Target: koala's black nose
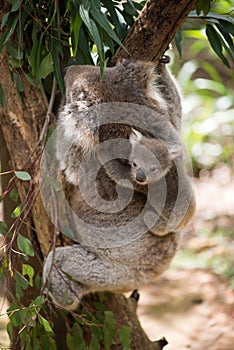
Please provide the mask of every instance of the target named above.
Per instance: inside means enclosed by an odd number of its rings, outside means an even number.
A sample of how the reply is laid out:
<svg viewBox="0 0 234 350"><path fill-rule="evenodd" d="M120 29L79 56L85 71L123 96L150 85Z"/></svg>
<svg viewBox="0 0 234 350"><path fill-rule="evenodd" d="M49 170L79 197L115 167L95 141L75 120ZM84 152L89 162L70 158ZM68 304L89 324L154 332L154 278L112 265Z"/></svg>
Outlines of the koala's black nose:
<svg viewBox="0 0 234 350"><path fill-rule="evenodd" d="M137 170L136 175L136 181L141 182L142 182L142 183L146 181L146 176L143 170L141 168Z"/></svg>

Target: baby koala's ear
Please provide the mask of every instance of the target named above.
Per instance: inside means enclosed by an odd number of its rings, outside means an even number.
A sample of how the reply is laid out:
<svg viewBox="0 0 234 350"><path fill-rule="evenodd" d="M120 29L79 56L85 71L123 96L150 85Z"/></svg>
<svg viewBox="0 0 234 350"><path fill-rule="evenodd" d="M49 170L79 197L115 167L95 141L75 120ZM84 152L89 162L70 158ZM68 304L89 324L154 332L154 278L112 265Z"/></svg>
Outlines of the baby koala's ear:
<svg viewBox="0 0 234 350"><path fill-rule="evenodd" d="M141 138L142 140L143 135L138 131L134 129L132 129L129 139L131 143L138 142L140 142Z"/></svg>
<svg viewBox="0 0 234 350"><path fill-rule="evenodd" d="M178 157L183 155L183 148L181 144L169 144L171 145L167 145L169 153L172 159L174 159Z"/></svg>

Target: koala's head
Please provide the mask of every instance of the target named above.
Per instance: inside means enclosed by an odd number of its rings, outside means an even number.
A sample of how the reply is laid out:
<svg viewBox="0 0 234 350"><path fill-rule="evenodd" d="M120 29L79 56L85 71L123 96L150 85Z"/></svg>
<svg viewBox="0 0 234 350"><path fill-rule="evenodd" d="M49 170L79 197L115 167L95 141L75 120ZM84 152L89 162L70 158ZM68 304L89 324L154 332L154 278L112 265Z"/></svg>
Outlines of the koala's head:
<svg viewBox="0 0 234 350"><path fill-rule="evenodd" d="M171 168L173 164L173 159L174 159L182 154L181 145L176 144L169 147L164 144L161 140L152 138L148 138L142 135L138 130L132 129L129 140L130 140L131 148L130 157L131 173L132 179L141 185L146 185L153 182L159 181L162 177L166 175Z"/></svg>

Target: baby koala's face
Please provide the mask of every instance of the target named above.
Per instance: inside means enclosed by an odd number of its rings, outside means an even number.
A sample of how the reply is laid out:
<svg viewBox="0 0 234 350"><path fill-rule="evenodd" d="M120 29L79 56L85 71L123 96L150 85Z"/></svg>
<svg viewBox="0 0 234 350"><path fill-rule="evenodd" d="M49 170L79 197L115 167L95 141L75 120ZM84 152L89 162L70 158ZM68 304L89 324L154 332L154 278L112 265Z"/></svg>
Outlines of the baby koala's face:
<svg viewBox="0 0 234 350"><path fill-rule="evenodd" d="M174 158L180 154L181 154L181 150L180 146L176 145L172 150L168 149L163 142L158 139L144 137L141 133L133 129L130 136L131 150L129 159L131 167L131 175L134 181L141 185L147 185L147 184L159 181L162 177L166 175L172 166Z"/></svg>

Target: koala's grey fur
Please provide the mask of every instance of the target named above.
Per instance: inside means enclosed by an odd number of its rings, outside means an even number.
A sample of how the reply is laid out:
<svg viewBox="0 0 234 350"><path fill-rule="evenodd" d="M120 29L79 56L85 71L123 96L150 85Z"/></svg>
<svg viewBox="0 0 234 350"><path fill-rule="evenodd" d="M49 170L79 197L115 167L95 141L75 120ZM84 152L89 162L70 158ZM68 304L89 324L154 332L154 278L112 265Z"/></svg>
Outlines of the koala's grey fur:
<svg viewBox="0 0 234 350"><path fill-rule="evenodd" d="M190 220L195 210L195 201L192 187L184 169L183 146L180 135L181 111L180 96L174 81L168 71L162 66L160 75L156 75L153 63L125 61L116 66L106 69L101 80L99 68L90 66L73 66L68 68L65 78L66 91L65 102L59 114L57 137L57 158L71 188L68 194L69 203L80 218L91 226L83 227L76 225L78 245L56 248L54 253L50 252L45 261L43 275L45 281L48 277L50 294L55 302L69 309L75 309L83 295L92 291L105 290L124 292L140 287L154 279L165 270L176 251L178 240L178 233ZM156 136L168 148L174 144L181 150L179 156L172 160L156 180L143 185L136 182L132 172L132 167L129 158L132 154L131 134L134 127L143 135L142 143L151 145L155 153L160 152L160 147L154 148ZM95 147L100 146L107 141L121 138L127 142L120 144L121 158L105 161L106 154L100 148L95 154ZM92 190L92 182L89 178L88 171L91 179L95 169L84 165L80 172L80 165L84 157L90 157L90 164L99 164L99 171L95 179L96 192ZM128 198L132 192L134 188L131 201L125 207L118 210L108 211L120 198ZM84 185L90 198L90 203L83 198L79 185ZM135 125L135 113L141 113L142 123ZM108 210L98 210L102 204L100 198L105 201ZM114 118L114 123L107 125L108 115ZM126 116L131 123L124 124ZM105 239L103 232L109 232ZM151 132L146 128L150 124ZM110 150L110 154L116 150Z"/></svg>

